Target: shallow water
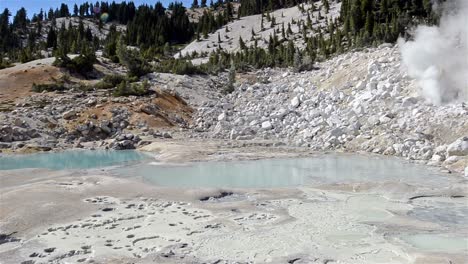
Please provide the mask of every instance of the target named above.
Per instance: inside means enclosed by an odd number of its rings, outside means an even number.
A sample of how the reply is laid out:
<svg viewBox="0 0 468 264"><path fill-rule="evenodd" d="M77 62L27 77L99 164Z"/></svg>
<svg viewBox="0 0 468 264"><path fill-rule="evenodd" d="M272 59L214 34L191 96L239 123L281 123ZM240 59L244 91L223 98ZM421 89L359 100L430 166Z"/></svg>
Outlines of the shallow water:
<svg viewBox="0 0 468 264"><path fill-rule="evenodd" d="M146 182L158 186L192 188L204 187L219 188L268 188L298 186L312 186L354 183L376 183L376 186L402 188L407 184L426 190L440 190L460 182L460 178L439 172L426 166L409 163L401 159L385 157L334 154L303 158L277 159L222 162L202 162L183 164L165 164L154 162L148 155L135 151L98 151L75 150L56 153L42 153L27 155L12 155L0 156L0 170L28 168L46 168L55 170L68 169L87 169L114 166L109 172L120 177L142 178ZM421 197L408 203L393 200L382 195L387 189L377 189L376 193L356 192L341 200L332 196L320 201L321 196L311 196L309 201L318 204L324 203L344 212L346 219L357 224L349 228L324 234L326 240L335 245L351 248L382 240L378 231L379 226L391 231L386 235L386 239L397 246L421 252L456 254L468 252L468 239L462 235L467 234L468 210L465 198L454 199L449 195L437 197ZM244 200L249 197L236 194L212 202L224 201L229 202ZM338 185L335 195L342 195ZM429 231L424 224L429 224L434 228ZM373 228L366 229L369 222ZM397 189L403 193L405 189Z"/></svg>
<svg viewBox="0 0 468 264"><path fill-rule="evenodd" d="M148 156L136 151L128 151L82 150L70 150L70 151L42 153L19 155L10 155L0 156L0 170L7 170L31 168L44 168L53 170L74 169L86 169L111 166L131 162L140 161L148 158Z"/></svg>
<svg viewBox="0 0 468 264"><path fill-rule="evenodd" d="M31 168L45 168L54 170L73 169L87 169L114 166L119 166L111 171L117 175L125 177L138 177L149 183L161 186L176 187L250 188L268 188L340 183L371 182L381 183L386 181L407 183L422 186L437 186L441 184L445 185L454 179L422 165L412 164L396 158L350 155L323 155L305 158L275 159L220 162L200 162L184 164L165 164L152 162L147 154L135 151L71 150L70 151L42 153L23 155L10 155L0 156L0 170L5 170Z"/></svg>
<svg viewBox="0 0 468 264"><path fill-rule="evenodd" d="M178 187L253 188L265 188L338 183L371 182L381 182L388 181L422 185L435 186L442 184L446 185L450 178L425 166L408 163L401 159L373 157L354 155L323 155L318 157L286 159L274 159L247 161L213 162L200 162L181 165L168 165L153 163L142 164L118 169L114 171L117 175L142 177L145 181L159 186Z"/></svg>
<svg viewBox="0 0 468 264"><path fill-rule="evenodd" d="M402 240L414 247L421 250L433 252L451 253L460 252L468 252L468 238L465 237L449 236L445 234L416 234L412 235L406 235L402 237Z"/></svg>

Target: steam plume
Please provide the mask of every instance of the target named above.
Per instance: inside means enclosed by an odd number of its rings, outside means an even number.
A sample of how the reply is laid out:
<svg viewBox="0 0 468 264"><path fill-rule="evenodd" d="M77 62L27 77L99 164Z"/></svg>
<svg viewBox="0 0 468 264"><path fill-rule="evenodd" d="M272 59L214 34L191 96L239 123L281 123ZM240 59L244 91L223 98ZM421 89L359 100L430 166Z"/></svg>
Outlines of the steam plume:
<svg viewBox="0 0 468 264"><path fill-rule="evenodd" d="M457 101L468 101L468 0L449 0L438 7L442 13L440 25L432 27L421 25L416 28L414 34L414 40L406 42L400 38L399 45L404 64L408 71L409 76L417 80L423 96L434 104L442 104Z"/></svg>

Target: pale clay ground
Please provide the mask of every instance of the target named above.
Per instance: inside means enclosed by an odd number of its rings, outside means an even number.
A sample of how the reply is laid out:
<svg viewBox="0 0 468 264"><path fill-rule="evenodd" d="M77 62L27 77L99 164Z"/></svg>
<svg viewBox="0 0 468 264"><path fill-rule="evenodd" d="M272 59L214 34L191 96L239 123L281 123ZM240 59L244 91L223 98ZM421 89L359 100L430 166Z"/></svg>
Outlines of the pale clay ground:
<svg viewBox="0 0 468 264"><path fill-rule="evenodd" d="M44 170L20 170L0 173L2 189L0 231L20 240L0 244L0 258L3 263L19 263L25 260L60 263L125 263L129 261L139 263L193 263L208 262L231 263L236 261L258 263L284 263L299 258L295 263L370 263L444 263L450 260L454 263L462 263L466 254L441 254L419 251L390 235L399 231L448 231L438 224L411 218L406 215L415 205L407 202L408 195L421 192L417 187L388 182L376 185L331 185L269 190L234 190L234 196L200 202L199 198L218 194L220 190L206 189L172 189L146 185L136 180L110 177L107 170L52 172ZM195 147L189 149L181 142L154 143L146 148L161 153L158 158L169 161L188 161L182 149L203 160L217 156L221 159L253 158L252 149L221 148L215 144L207 145L204 152ZM278 156L294 156L294 152L283 150L276 153L270 148L268 153L257 146L259 157ZM466 188L448 191L445 195L466 195ZM466 199L443 201L462 208ZM186 145L197 146L192 141ZM459 232L468 233L462 228Z"/></svg>

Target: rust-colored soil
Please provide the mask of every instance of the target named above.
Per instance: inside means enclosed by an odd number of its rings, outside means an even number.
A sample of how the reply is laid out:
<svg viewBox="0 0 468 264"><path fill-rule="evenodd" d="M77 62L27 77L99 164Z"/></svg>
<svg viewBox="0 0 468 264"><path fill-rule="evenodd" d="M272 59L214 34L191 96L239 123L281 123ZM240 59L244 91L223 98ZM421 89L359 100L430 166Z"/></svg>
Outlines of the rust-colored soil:
<svg viewBox="0 0 468 264"><path fill-rule="evenodd" d="M59 68L52 66L48 59L44 59L31 62L0 70L0 102L2 103L15 102L16 100L32 94L31 89L33 83L40 84L51 83L62 75Z"/></svg>
<svg viewBox="0 0 468 264"><path fill-rule="evenodd" d="M68 121L68 129L73 130L77 126L90 121L97 123L103 120L110 120L112 117L111 109L118 107L126 107L132 114L130 118L130 124L135 125L142 122L146 123L148 127L152 128L167 127L172 127L176 125L171 120L172 116L177 115L188 123L190 123L193 111L193 110L183 99L176 95L161 91L158 91L158 97L150 101L144 100L138 100L131 104L114 103L110 102L100 105L97 107L89 107L86 111L79 113L79 117L73 120ZM155 114L149 114L145 113L140 110L141 106L146 104L153 104L159 109Z"/></svg>

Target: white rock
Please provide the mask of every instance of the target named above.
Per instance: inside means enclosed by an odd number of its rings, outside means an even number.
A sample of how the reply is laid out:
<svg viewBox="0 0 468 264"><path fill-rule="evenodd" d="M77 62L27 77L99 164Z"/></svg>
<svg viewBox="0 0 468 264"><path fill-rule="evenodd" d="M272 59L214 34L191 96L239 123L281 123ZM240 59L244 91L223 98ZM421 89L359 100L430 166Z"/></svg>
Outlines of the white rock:
<svg viewBox="0 0 468 264"><path fill-rule="evenodd" d="M379 49L388 48L392 48L393 46L393 44L389 43L384 43L380 45L379 44Z"/></svg>
<svg viewBox="0 0 468 264"><path fill-rule="evenodd" d="M353 108L353 110L356 114L356 115L360 116L365 113L365 108L361 105L357 105L357 106Z"/></svg>
<svg viewBox="0 0 468 264"><path fill-rule="evenodd" d="M270 121L266 121L264 122L263 122L261 126L262 126L263 129L268 130L272 129L272 125Z"/></svg>
<svg viewBox="0 0 468 264"><path fill-rule="evenodd" d="M222 106L224 110L229 110L233 108L233 105L230 103L224 103Z"/></svg>
<svg viewBox="0 0 468 264"><path fill-rule="evenodd" d="M391 118L387 117L389 116L384 115L379 118L379 122L383 124L387 123L391 121Z"/></svg>
<svg viewBox="0 0 468 264"><path fill-rule="evenodd" d="M298 97L297 96L295 97L291 100L291 105L293 108L297 108L300 104L300 101Z"/></svg>
<svg viewBox="0 0 468 264"><path fill-rule="evenodd" d="M77 112L74 110L71 110L64 112L62 116L62 118L67 120L76 117Z"/></svg>
<svg viewBox="0 0 468 264"><path fill-rule="evenodd" d="M407 97L403 99L402 104L403 107L408 107L413 105L417 103L417 99L413 97Z"/></svg>
<svg viewBox="0 0 468 264"><path fill-rule="evenodd" d="M228 124L226 122L222 121L221 121L217 123L215 127L213 132L215 136L216 135L221 135L221 134L229 129L230 129Z"/></svg>
<svg viewBox="0 0 468 264"><path fill-rule="evenodd" d="M395 151L393 147L391 146L388 147L384 150L383 155L394 155L395 153Z"/></svg>
<svg viewBox="0 0 468 264"><path fill-rule="evenodd" d="M461 158L462 157L456 156L450 156L452 157L448 157L444 162L444 164L448 165L458 162Z"/></svg>
<svg viewBox="0 0 468 264"><path fill-rule="evenodd" d="M450 144L447 148L447 156L464 156L468 155L468 137L463 137L456 140L456 141Z"/></svg>
<svg viewBox="0 0 468 264"><path fill-rule="evenodd" d="M371 61L368 65L367 71L368 69L368 74L371 76L375 75L379 70L379 66L378 62L375 61Z"/></svg>
<svg viewBox="0 0 468 264"><path fill-rule="evenodd" d="M228 137L232 140L237 138L237 133L233 128L230 133L230 137Z"/></svg>
<svg viewBox="0 0 468 264"><path fill-rule="evenodd" d="M288 110L284 108L281 108L281 109L277 111L276 116L276 117L281 119L287 115L288 114Z"/></svg>
<svg viewBox="0 0 468 264"><path fill-rule="evenodd" d="M380 122L379 118L376 116L370 116L367 121L369 121L367 122L371 125L378 125Z"/></svg>
<svg viewBox="0 0 468 264"><path fill-rule="evenodd" d="M340 128L335 128L330 131L330 136L333 137L337 138L343 135L344 133L344 131Z"/></svg>
<svg viewBox="0 0 468 264"><path fill-rule="evenodd" d="M221 121L226 120L226 115L224 111L223 113L222 113L217 117L218 121Z"/></svg>
<svg viewBox="0 0 468 264"><path fill-rule="evenodd" d="M366 83L362 81L361 81L357 83L355 87L355 89L360 90L364 89L366 87Z"/></svg>
<svg viewBox="0 0 468 264"><path fill-rule="evenodd" d="M447 146L446 145L442 145L437 147L436 147L434 151L435 154L445 157L445 155L447 150Z"/></svg>
<svg viewBox="0 0 468 264"><path fill-rule="evenodd" d="M368 82L366 85L366 89L369 90L375 90L377 88L377 84L374 82Z"/></svg>
<svg viewBox="0 0 468 264"><path fill-rule="evenodd" d="M431 159L433 161L442 162L446 159L440 155L436 154L434 154Z"/></svg>

